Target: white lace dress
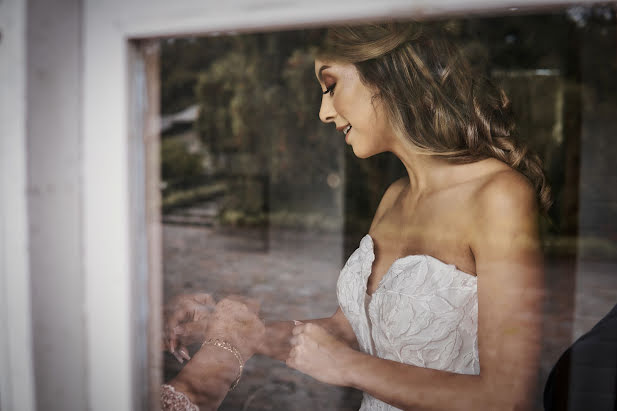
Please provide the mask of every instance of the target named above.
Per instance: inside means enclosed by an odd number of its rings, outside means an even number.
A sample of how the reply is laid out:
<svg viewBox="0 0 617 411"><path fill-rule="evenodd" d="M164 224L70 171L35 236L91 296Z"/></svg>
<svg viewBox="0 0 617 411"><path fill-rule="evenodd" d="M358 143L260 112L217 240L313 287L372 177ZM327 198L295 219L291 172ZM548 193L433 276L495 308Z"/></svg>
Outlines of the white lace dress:
<svg viewBox="0 0 617 411"><path fill-rule="evenodd" d="M356 335L361 351L382 358L422 367L464 374L479 374L480 369L477 342L477 278L437 259L427 255L411 255L396 260L382 279L374 293L370 296L365 292L375 256L372 238L368 234L362 238L359 247L350 257L341 271L337 286L338 302ZM365 393L360 411L398 410L393 407Z"/></svg>

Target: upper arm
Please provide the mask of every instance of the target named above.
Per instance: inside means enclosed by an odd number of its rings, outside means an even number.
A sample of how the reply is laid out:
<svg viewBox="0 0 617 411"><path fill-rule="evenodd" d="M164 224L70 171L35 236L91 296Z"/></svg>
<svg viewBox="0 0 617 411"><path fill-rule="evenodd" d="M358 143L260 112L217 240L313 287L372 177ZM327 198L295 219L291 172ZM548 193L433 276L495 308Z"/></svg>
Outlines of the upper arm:
<svg viewBox="0 0 617 411"><path fill-rule="evenodd" d="M490 382L492 389L518 400L530 399L536 381L541 344L542 310L544 290L542 261L537 224L538 213L535 192L525 178L514 172L507 172L497 176L478 192L474 216L474 228L471 240L471 248L475 259L478 278L478 343L480 356L481 374Z"/></svg>
<svg viewBox="0 0 617 411"><path fill-rule="evenodd" d="M401 191L408 183L408 177L402 177L392 183L386 190L381 200L373 218L369 231L371 231L376 223L380 220L383 215L393 204L397 198Z"/></svg>

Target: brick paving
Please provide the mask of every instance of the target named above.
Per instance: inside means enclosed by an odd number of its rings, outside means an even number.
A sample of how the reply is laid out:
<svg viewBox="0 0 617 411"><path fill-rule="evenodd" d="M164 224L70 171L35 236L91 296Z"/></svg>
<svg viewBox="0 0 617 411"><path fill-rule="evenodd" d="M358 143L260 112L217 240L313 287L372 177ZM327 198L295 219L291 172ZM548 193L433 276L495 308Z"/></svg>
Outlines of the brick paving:
<svg viewBox="0 0 617 411"><path fill-rule="evenodd" d="M241 294L257 298L262 302L261 315L268 320L286 320L330 316L337 307L335 288L339 272L347 256L343 255L343 240L340 235L267 229L228 228L164 224L164 299L183 292L206 291L212 293L217 300L229 294ZM545 310L544 345L541 363L541 388L553 364L576 336L589 329L617 302L617 272L615 264L592 262L578 262L578 271L586 273L576 278L575 261L566 258L546 261L547 295ZM362 394L355 390L328 386L287 368L284 364L264 357L253 357L246 365L244 375L236 390L229 394L219 409L224 411L239 410L358 410ZM171 355L165 354L165 378L173 376L180 368Z"/></svg>

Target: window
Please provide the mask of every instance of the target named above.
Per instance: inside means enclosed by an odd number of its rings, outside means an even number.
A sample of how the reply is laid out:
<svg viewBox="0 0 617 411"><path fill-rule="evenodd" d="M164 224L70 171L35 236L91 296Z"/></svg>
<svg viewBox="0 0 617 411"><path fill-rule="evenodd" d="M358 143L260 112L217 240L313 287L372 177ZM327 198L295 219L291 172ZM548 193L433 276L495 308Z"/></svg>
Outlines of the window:
<svg viewBox="0 0 617 411"><path fill-rule="evenodd" d="M161 40L161 179L163 235L164 301L182 292L209 291L217 300L228 294L250 295L262 301L262 314L268 321L327 317L337 309L336 286L339 271L368 230L381 197L389 184L405 174L405 168L391 152L359 160L332 125L318 122L321 93L315 78L311 49L324 37L322 27L265 33L220 33L208 36L175 37ZM540 227L546 266L547 300L538 392L542 391L549 372L563 351L601 318L617 303L617 277L613 274L617 255L615 185L617 177L613 163L617 148L611 137L615 134L617 33L613 6L601 5L486 16L457 16L425 21L421 24L442 27L478 70L505 90L511 101L520 138L541 156L555 202ZM220 409L299 409L357 410L362 396L355 390L326 386L263 357L256 357L246 366L242 384L228 396ZM164 360L164 378L172 377L181 367L170 354Z"/></svg>

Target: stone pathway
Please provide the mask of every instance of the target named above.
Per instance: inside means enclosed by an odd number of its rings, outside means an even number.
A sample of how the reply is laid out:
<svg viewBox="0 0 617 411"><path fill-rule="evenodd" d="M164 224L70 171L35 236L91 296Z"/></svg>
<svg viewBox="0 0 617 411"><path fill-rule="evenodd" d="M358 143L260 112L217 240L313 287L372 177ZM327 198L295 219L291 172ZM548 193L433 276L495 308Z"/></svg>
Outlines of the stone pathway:
<svg viewBox="0 0 617 411"><path fill-rule="evenodd" d="M213 226L192 226L165 224L163 233L164 253L164 296L166 300L179 293L205 291L212 293L217 300L229 294L241 294L257 298L262 302L261 315L268 320L287 320L330 316L337 308L335 287L339 272L347 256L343 256L343 240L341 234L321 234L269 229L232 229ZM617 265L605 263L587 263L588 270L582 278L579 265L578 289L576 289L575 262L563 259L546 261L547 291L545 310L544 345L541 366L541 388L551 367L571 342L572 337L591 327L617 302ZM235 390L229 394L220 408L224 411L249 410L299 410L350 411L359 409L362 394L355 390L328 386L287 368L283 363L261 357L254 357L247 363L241 382ZM170 378L180 370L180 366L171 355L165 354L165 379Z"/></svg>

